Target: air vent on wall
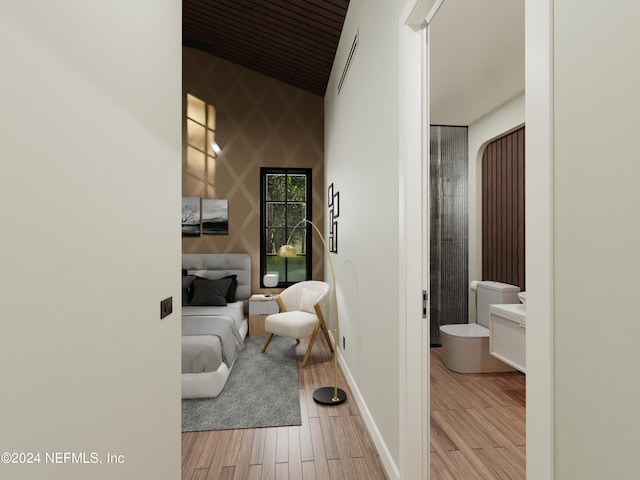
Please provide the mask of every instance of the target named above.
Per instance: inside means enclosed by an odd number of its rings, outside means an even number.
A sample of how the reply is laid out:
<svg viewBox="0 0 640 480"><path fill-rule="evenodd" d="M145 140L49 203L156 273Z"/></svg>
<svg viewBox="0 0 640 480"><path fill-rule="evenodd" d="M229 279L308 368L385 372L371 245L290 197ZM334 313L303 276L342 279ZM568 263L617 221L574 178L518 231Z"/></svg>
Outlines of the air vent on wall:
<svg viewBox="0 0 640 480"><path fill-rule="evenodd" d="M357 30L353 41L351 47L347 60L343 69L337 89L337 94L339 95L345 81L348 72L351 65L357 49L359 41L359 30Z"/></svg>

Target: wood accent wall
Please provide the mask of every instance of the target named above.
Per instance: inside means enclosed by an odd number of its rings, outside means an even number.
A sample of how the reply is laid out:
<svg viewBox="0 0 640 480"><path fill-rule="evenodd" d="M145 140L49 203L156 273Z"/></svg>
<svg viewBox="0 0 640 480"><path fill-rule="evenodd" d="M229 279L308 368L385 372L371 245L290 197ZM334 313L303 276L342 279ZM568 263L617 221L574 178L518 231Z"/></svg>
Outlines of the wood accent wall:
<svg viewBox="0 0 640 480"><path fill-rule="evenodd" d="M492 142L486 147L482 160L482 279L497 281L518 286L525 291L525 128L523 127Z"/></svg>

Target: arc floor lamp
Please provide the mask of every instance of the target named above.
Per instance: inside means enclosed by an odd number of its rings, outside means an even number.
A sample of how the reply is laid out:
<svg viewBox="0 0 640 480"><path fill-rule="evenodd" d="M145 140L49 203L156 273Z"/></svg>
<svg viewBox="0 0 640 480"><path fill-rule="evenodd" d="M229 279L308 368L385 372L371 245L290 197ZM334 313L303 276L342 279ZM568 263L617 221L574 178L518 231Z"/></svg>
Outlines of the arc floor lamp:
<svg viewBox="0 0 640 480"><path fill-rule="evenodd" d="M322 387L315 390L313 396L314 401L321 404L328 405L338 405L346 401L346 394L342 389L338 388L338 365L337 361L338 343L338 316L337 301L336 284L334 268L330 253L322 234L314 223L307 219L303 219L295 225L289 236L285 245L281 246L278 252L278 256L283 257L296 257L297 253L294 246L290 245L290 241L295 230L301 225L305 223L309 224L319 236L324 248L329 263L333 285L333 289L334 347L333 357L334 381L333 387Z"/></svg>

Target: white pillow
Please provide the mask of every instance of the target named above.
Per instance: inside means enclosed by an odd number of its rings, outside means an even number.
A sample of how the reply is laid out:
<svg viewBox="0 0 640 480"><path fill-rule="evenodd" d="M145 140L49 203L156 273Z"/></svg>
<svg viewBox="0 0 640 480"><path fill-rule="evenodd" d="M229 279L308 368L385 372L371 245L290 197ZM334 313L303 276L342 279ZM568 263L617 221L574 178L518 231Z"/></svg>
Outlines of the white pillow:
<svg viewBox="0 0 640 480"><path fill-rule="evenodd" d="M304 311L311 313L316 313L314 307L316 300L317 295L314 291L309 289L303 288L302 290L300 302L299 310Z"/></svg>

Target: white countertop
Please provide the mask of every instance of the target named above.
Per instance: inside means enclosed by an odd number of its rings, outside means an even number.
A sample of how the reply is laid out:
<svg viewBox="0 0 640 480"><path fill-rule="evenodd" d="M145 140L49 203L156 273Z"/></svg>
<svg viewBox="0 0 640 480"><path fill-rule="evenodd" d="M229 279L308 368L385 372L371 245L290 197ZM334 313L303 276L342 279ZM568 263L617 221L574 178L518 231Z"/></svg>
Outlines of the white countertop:
<svg viewBox="0 0 640 480"><path fill-rule="evenodd" d="M490 305L490 314L496 315L521 324L526 326L526 308L524 304L520 303L518 304L496 304Z"/></svg>

